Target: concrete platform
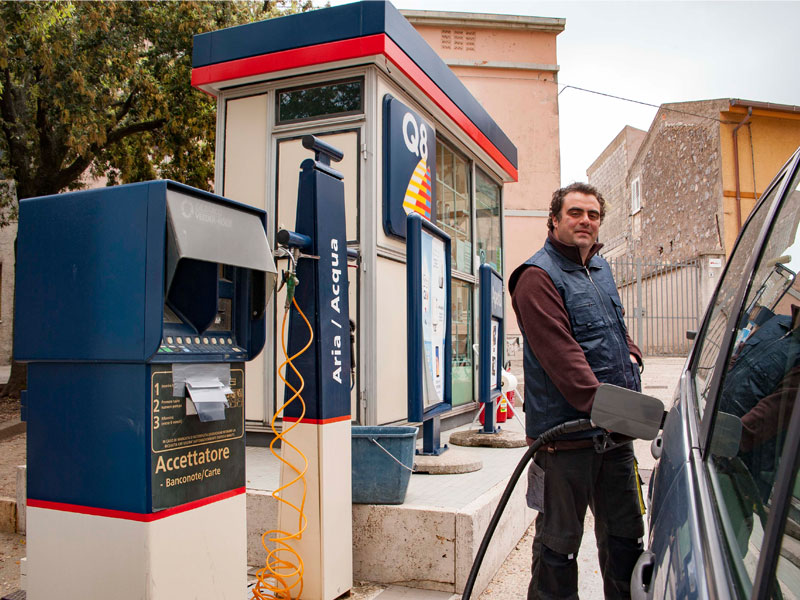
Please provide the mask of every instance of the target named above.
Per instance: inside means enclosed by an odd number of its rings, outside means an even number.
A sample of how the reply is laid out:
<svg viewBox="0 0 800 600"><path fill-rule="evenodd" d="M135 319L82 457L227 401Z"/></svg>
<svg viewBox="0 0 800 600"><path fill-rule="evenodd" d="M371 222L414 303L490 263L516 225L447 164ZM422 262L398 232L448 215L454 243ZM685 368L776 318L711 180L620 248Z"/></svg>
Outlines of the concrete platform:
<svg viewBox="0 0 800 600"><path fill-rule="evenodd" d="M480 429L474 429L454 432L450 438L450 443L454 445L476 447L474 446L496 448L527 447L525 435L521 432L511 431L504 426L501 430L495 433L485 433Z"/></svg>
<svg viewBox="0 0 800 600"><path fill-rule="evenodd" d="M454 446L451 440L451 442L442 454L434 456L417 454L414 458L414 468L416 473L431 474L458 474L476 471L482 468L483 464L479 457L472 453L466 453Z"/></svg>
<svg viewBox="0 0 800 600"><path fill-rule="evenodd" d="M457 474L412 474L405 502L401 505L353 505L353 575L355 580L406 588L416 588L452 594L461 593L484 532L499 501L508 479L527 448L460 447L458 452L484 464L480 470ZM248 563L254 566L263 564L265 552L261 544L261 533L275 527L277 520L277 504L270 494L279 482L279 463L266 448L247 447L247 497ZM525 503L525 487L523 482L517 486L484 561L474 594L476 598L526 531L536 514ZM442 442L447 443L452 432L470 428L466 426L442 434ZM507 429L519 428L518 424L507 423Z"/></svg>
<svg viewBox="0 0 800 600"><path fill-rule="evenodd" d="M475 472L451 475L412 474L405 504L392 506L353 505L353 540L354 580L380 585L378 591L367 587L356 591L358 600L390 600L396 598L413 598L417 600L459 598L483 534L510 476L528 446L509 448L462 447L458 449L473 454L483 462L483 468ZM264 554L259 535L274 524L277 510L270 495L279 480L277 462L266 448L247 448L248 563L260 563ZM520 481L487 553L472 597L477 599L536 517L525 503L525 481ZM661 398L668 410L671 406L675 387L685 358L654 357L646 359L642 392ZM599 578L592 515L588 512L580 563L581 598L602 600L602 584ZM654 465L649 441L634 441L641 474L647 484ZM469 437L468 431L481 427L476 423L442 433L442 443L449 443L453 434ZM525 436L520 422L511 418L501 426L511 436ZM519 586L522 597L529 575L525 572Z"/></svg>

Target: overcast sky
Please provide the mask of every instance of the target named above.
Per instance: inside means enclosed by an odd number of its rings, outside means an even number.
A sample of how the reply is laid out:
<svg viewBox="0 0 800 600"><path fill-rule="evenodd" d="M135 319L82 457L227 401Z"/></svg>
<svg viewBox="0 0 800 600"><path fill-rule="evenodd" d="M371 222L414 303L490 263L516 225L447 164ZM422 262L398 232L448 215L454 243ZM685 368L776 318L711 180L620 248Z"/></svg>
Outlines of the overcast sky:
<svg viewBox="0 0 800 600"><path fill-rule="evenodd" d="M797 32L800 25L800 2L733 2L727 1L617 2L583 1L539 2L522 0L392 0L397 9L408 9L507 14L566 18L566 28L557 38L562 184L586 179L586 169L627 124L647 131L657 109L569 88L574 86L655 105L670 102L719 98L735 98L800 106L800 75ZM331 0L331 6L348 3L344 0Z"/></svg>

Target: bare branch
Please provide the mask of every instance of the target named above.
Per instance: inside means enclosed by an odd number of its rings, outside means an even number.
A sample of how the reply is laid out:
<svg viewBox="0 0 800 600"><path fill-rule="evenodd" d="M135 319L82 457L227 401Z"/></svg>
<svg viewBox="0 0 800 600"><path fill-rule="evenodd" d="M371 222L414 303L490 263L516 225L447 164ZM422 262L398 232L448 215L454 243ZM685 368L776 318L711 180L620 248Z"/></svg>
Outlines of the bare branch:
<svg viewBox="0 0 800 600"><path fill-rule="evenodd" d="M126 137L139 133L156 130L166 124L166 119L162 118L133 124L115 130L108 134L107 139L107 145L115 143Z"/></svg>
<svg viewBox="0 0 800 600"><path fill-rule="evenodd" d="M119 123L128 113L133 105L133 101L136 95L136 89L134 88L124 102L119 110L115 113L115 117L116 123Z"/></svg>
<svg viewBox="0 0 800 600"><path fill-rule="evenodd" d="M78 157L67 167L61 170L55 177L57 189L62 189L81 175L87 169L98 153L102 148L99 144L95 143L90 146L87 152ZM112 131L107 136L106 141L103 147L109 146L120 141L126 137L140 133L157 130L166 123L166 119L157 119L149 121L132 124Z"/></svg>

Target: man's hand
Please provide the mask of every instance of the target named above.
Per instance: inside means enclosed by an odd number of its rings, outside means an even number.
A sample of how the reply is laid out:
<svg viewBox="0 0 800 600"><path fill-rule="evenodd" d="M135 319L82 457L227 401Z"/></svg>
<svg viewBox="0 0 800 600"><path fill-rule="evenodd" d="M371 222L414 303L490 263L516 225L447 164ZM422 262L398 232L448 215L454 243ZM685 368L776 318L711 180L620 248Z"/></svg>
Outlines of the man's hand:
<svg viewBox="0 0 800 600"><path fill-rule="evenodd" d="M643 369L643 366L639 364L637 359L636 356L631 353L629 355L631 362L635 364L639 370L641 373Z"/></svg>

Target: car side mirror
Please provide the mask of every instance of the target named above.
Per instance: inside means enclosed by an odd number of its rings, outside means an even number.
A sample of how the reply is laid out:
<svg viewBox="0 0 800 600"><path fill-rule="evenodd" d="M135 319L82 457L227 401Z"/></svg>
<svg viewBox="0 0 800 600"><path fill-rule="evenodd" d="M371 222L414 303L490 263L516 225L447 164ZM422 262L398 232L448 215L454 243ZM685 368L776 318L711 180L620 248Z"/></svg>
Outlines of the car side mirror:
<svg viewBox="0 0 800 600"><path fill-rule="evenodd" d="M608 384L601 384L596 393L591 414L591 418L594 424L609 431L640 439L651 440L655 438L662 426L664 414L664 405L659 399L621 387Z"/></svg>
<svg viewBox="0 0 800 600"><path fill-rule="evenodd" d="M685 335L687 340L693 340L695 339L697 335L697 331L695 330L686 330Z"/></svg>

